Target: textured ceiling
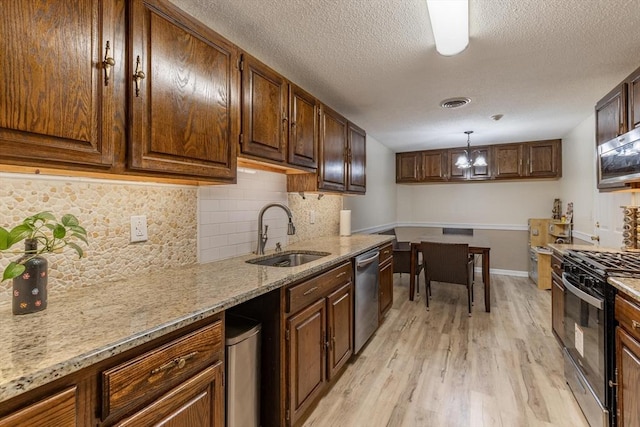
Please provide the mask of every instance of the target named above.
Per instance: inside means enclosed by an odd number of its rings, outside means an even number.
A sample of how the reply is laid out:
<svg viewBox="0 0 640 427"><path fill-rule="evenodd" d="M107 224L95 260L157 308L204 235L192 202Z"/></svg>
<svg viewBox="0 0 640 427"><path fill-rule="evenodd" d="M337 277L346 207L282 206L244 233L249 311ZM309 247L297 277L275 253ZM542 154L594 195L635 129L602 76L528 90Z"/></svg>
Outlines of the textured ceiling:
<svg viewBox="0 0 640 427"><path fill-rule="evenodd" d="M472 145L544 139L560 138L590 115L596 102L640 64L640 8L637 0L470 0L470 44L465 51L455 57L443 57L436 53L425 0L170 0L175 4L310 92L360 126L376 139L394 151L404 151L466 145L465 130L473 130ZM473 103L455 110L445 110L439 107L440 100L459 96L470 97ZM493 114L505 114L500 122L489 119Z"/></svg>

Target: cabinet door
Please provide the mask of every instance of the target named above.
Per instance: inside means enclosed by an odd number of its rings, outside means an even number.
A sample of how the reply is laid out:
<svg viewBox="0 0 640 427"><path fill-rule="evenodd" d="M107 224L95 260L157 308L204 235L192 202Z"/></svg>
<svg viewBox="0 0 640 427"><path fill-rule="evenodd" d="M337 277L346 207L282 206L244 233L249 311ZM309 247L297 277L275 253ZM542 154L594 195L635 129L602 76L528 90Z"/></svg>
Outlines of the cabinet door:
<svg viewBox="0 0 640 427"><path fill-rule="evenodd" d="M389 261L380 265L379 274L379 322L382 323L384 315L391 309L393 302L393 257Z"/></svg>
<svg viewBox="0 0 640 427"><path fill-rule="evenodd" d="M114 163L114 149L116 142L120 143L123 132L122 112L114 109L124 94L112 80L107 84L103 76L103 62L108 42L115 65L110 77L122 77L125 44L123 31L116 31L117 19L124 19L123 1L104 2L96 0L81 0L70 2L54 1L16 0L3 3L0 21L2 32L0 39L0 137L0 161L8 163L31 164L38 166L59 164L108 168Z"/></svg>
<svg viewBox="0 0 640 427"><path fill-rule="evenodd" d="M551 313L552 321L552 329L555 334L563 346L565 341L564 332L564 286L562 285L561 278L554 273L552 273L552 290L551 294L552 304L552 309Z"/></svg>
<svg viewBox="0 0 640 427"><path fill-rule="evenodd" d="M73 427L80 425L76 417L76 387L72 387L16 412L4 418L0 419L0 427L28 427L32 426L45 427Z"/></svg>
<svg viewBox="0 0 640 427"><path fill-rule="evenodd" d="M422 153L421 163L422 181L445 181L447 178L447 150L430 150Z"/></svg>
<svg viewBox="0 0 640 427"><path fill-rule="evenodd" d="M626 132L628 127L627 124L626 103L627 85L623 82L598 102L595 108L596 122L596 143L599 145L612 139Z"/></svg>
<svg viewBox="0 0 640 427"><path fill-rule="evenodd" d="M319 111L319 102L310 94L293 84L289 84L289 110L290 120L288 144L288 162L293 165L316 169L318 165Z"/></svg>
<svg viewBox="0 0 640 427"><path fill-rule="evenodd" d="M640 124L640 68L627 78L628 90L628 130L636 129Z"/></svg>
<svg viewBox="0 0 640 427"><path fill-rule="evenodd" d="M346 190L349 192L365 194L366 190L366 174L365 170L366 162L366 131L349 122L348 127L348 147L347 170L347 186Z"/></svg>
<svg viewBox="0 0 640 427"><path fill-rule="evenodd" d="M327 380L332 379L346 363L353 354L353 345L354 341L353 330L353 283L350 281L330 294L327 298L328 308L328 335L329 339Z"/></svg>
<svg viewBox="0 0 640 427"><path fill-rule="evenodd" d="M640 394L640 344L623 329L617 326L616 331L616 356L617 384L618 426L640 426L640 406L638 398Z"/></svg>
<svg viewBox="0 0 640 427"><path fill-rule="evenodd" d="M500 144L492 147L493 153L492 157L493 159L493 178L500 179L507 179L518 178L524 175L522 166L523 162L523 148L522 144Z"/></svg>
<svg viewBox="0 0 640 427"><path fill-rule="evenodd" d="M404 153L396 153L396 183L409 182L420 182L420 165L422 156L422 152L408 152Z"/></svg>
<svg viewBox="0 0 640 427"><path fill-rule="evenodd" d="M239 74L236 48L203 25L188 17L164 0L133 0L130 11L131 45L130 67L133 76L137 69L144 74L144 79L130 79L130 152L129 165L130 169L207 178L234 182L236 171L236 146L239 136Z"/></svg>
<svg viewBox="0 0 640 427"><path fill-rule="evenodd" d="M463 169L456 166L455 164L460 156L465 155L466 150L462 149L450 149L448 155L449 159L448 163L449 167L449 179L453 181L462 180L466 180L469 174L469 169Z"/></svg>
<svg viewBox="0 0 640 427"><path fill-rule="evenodd" d="M527 163L527 168L526 175L532 177L557 177L561 176L561 152L559 140L544 141L530 142L525 143Z"/></svg>
<svg viewBox="0 0 640 427"><path fill-rule="evenodd" d="M320 117L320 152L319 187L321 189L339 191L345 191L346 187L346 165L345 158L347 147L347 123L346 119L326 106L322 106Z"/></svg>
<svg viewBox="0 0 640 427"><path fill-rule="evenodd" d="M288 112L287 100L288 94L288 86L284 77L272 70L249 55L244 54L241 65L242 71L242 123L241 154L245 154L279 162L284 162L287 156Z"/></svg>
<svg viewBox="0 0 640 427"><path fill-rule="evenodd" d="M116 425L121 427L130 426L140 427L161 425L167 427L224 427L224 389L222 380L223 370L223 362L218 362L180 385L138 412Z"/></svg>
<svg viewBox="0 0 640 427"><path fill-rule="evenodd" d="M325 299L322 298L288 319L286 328L288 362L287 366L288 390L288 408L290 412L290 421L292 425L322 391L327 381L326 376L326 306Z"/></svg>

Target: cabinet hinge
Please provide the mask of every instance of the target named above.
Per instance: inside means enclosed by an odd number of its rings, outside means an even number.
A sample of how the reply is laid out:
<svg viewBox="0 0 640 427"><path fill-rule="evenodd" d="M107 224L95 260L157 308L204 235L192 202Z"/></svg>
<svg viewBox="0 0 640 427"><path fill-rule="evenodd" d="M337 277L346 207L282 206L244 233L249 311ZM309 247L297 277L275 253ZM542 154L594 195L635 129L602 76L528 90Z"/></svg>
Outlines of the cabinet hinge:
<svg viewBox="0 0 640 427"><path fill-rule="evenodd" d="M239 144L242 145L243 143L243 134L240 134L239 137Z"/></svg>
<svg viewBox="0 0 640 427"><path fill-rule="evenodd" d="M319 186L321 182L321 180L320 176L318 173L317 176L317 182Z"/></svg>
<svg viewBox="0 0 640 427"><path fill-rule="evenodd" d="M288 329L286 329L285 334L285 338L286 340L290 340L290 330Z"/></svg>
<svg viewBox="0 0 640 427"><path fill-rule="evenodd" d="M286 420L289 421L290 419L290 411L288 408L286 411Z"/></svg>
<svg viewBox="0 0 640 427"><path fill-rule="evenodd" d="M244 69L244 61L245 60L241 59L239 61L238 67L240 71L243 71Z"/></svg>

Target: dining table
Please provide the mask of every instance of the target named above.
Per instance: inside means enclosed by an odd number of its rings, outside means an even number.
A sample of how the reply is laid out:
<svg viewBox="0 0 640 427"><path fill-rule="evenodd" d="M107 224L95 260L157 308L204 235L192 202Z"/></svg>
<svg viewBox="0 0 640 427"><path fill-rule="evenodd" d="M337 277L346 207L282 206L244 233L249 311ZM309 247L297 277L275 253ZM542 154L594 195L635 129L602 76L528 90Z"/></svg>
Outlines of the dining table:
<svg viewBox="0 0 640 427"><path fill-rule="evenodd" d="M482 279L484 287L484 293L485 311L490 313L490 246L487 238L480 236L452 234L427 235L412 239L410 243L411 248L409 300L413 301L414 297L416 282L416 274L418 254L421 242L452 243L456 243L469 244L469 253L476 255L481 255L482 261Z"/></svg>

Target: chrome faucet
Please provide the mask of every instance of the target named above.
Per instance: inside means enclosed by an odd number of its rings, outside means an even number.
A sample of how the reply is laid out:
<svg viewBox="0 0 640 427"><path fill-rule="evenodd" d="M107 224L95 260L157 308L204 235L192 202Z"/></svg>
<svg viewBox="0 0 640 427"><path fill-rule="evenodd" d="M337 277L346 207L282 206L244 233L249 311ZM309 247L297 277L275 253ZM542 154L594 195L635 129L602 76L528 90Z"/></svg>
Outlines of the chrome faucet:
<svg viewBox="0 0 640 427"><path fill-rule="evenodd" d="M292 213L289 208L285 205L280 203L271 203L264 206L259 213L258 218L258 240L256 254L260 255L264 255L264 249L266 245L268 238L267 232L268 230L268 225L264 225L264 232L263 229L263 218L264 214L269 208L274 207L280 207L287 213L288 217L288 228L287 235L295 235L295 227L292 221Z"/></svg>

